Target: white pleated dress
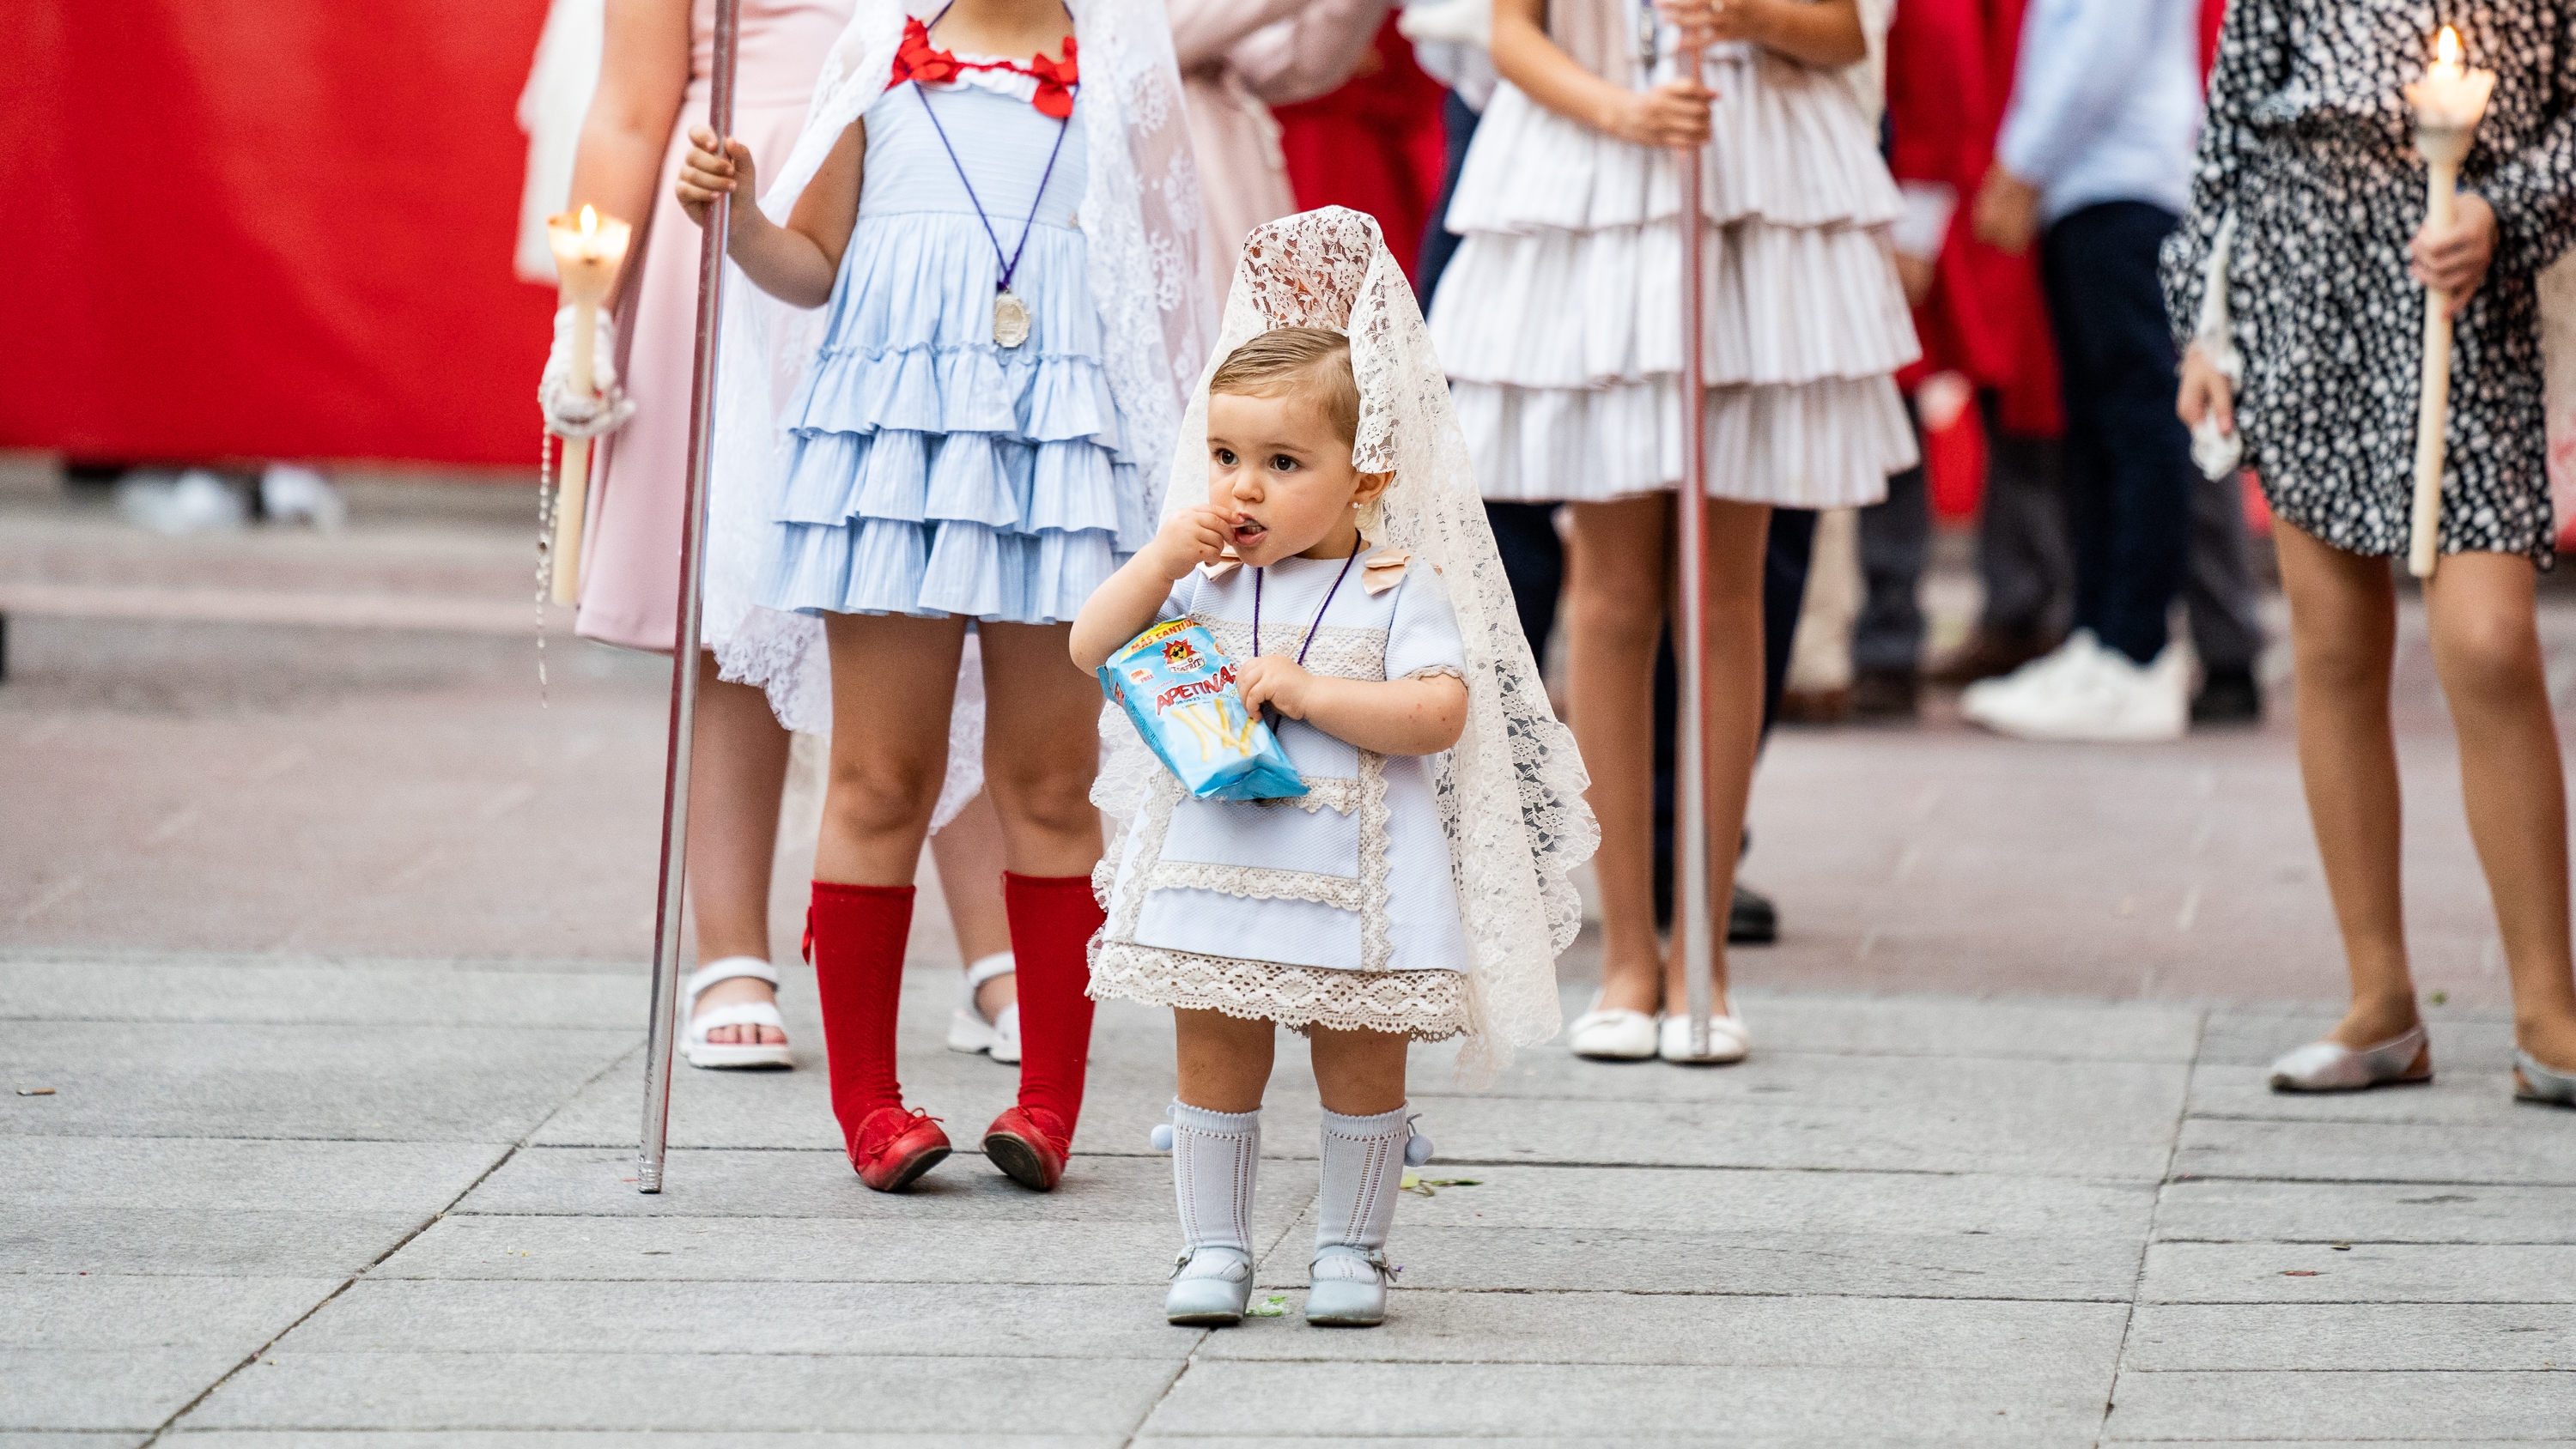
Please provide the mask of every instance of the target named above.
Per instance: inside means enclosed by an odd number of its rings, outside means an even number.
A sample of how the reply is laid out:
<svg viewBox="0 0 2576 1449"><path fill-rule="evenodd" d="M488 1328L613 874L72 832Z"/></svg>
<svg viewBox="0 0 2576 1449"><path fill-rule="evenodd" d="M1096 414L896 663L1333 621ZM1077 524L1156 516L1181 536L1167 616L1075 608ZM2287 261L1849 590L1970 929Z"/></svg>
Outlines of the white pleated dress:
<svg viewBox="0 0 2576 1449"><path fill-rule="evenodd" d="M1116 860L1105 925L1093 947L1091 996L1274 1021L1294 1029L1374 1030L1436 1041L1467 1029L1466 975L1470 966L1437 784L1442 756L1384 755L1362 750L1299 720L1273 719L1276 734L1310 792L1299 798L1244 803L1191 798L1169 770L1160 770ZM1390 590L1369 594L1357 568L1334 590L1344 560L1289 558L1260 571L1239 567L1214 580L1194 571L1176 585L1157 619L1188 617L1206 627L1229 658L1253 658L1255 589L1261 586L1259 652L1295 657L1323 608L1303 665L1312 674L1373 681L1464 674L1466 655L1438 575L1417 563Z"/></svg>
<svg viewBox="0 0 2576 1449"><path fill-rule="evenodd" d="M1511 501L1601 500L1675 488L1682 477L1678 172L1671 152L1635 146L1553 113L1504 82L1482 116L1445 221L1463 240L1443 276L1428 319L1485 497ZM1916 444L1892 376L1919 353L1887 234L1903 207L1860 99L1840 72L1816 70L1757 47L1732 43L1708 51L1704 81L1716 94L1711 142L1703 154L1707 492L1733 500L1812 508L1864 505L1884 497L1886 477L1916 462Z"/></svg>

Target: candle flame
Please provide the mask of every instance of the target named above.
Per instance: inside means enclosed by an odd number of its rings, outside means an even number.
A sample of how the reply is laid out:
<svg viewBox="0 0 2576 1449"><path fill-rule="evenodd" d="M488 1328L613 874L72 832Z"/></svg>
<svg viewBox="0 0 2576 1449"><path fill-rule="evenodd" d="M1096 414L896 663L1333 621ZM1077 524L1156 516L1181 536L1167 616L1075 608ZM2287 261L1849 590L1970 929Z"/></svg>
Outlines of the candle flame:
<svg viewBox="0 0 2576 1449"><path fill-rule="evenodd" d="M2456 73L2461 69L2462 53L2459 39L2454 27L2446 25L2441 28L2436 41L2436 69Z"/></svg>
<svg viewBox="0 0 2576 1449"><path fill-rule="evenodd" d="M586 237L595 235L598 228L598 219L594 207L586 203L580 210L578 219L580 232ZM2456 49L2456 41L2451 41L2452 46Z"/></svg>

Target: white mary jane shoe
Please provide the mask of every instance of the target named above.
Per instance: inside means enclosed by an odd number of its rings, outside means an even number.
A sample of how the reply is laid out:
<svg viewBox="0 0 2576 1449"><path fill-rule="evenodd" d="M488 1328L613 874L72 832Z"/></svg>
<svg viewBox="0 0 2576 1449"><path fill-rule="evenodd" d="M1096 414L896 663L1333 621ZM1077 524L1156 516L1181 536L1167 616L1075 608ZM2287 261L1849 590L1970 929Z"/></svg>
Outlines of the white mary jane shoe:
<svg viewBox="0 0 2576 1449"><path fill-rule="evenodd" d="M978 960L963 973L961 1005L953 1014L946 1042L950 1050L971 1054L988 1054L996 1063L1015 1064L1021 1060L1020 1015L1016 1001L988 1021L976 1005L979 986L994 978L1015 973L1015 956L1005 951Z"/></svg>
<svg viewBox="0 0 2576 1449"><path fill-rule="evenodd" d="M1382 1250L1370 1251L1347 1243L1321 1248L1310 1269L1310 1287L1303 1314L1310 1326L1375 1327L1384 1321L1388 1286L1400 1271L1388 1263Z"/></svg>
<svg viewBox="0 0 2576 1449"><path fill-rule="evenodd" d="M1749 1030L1741 1018L1733 1014L1728 999L1725 1014L1713 1014L1709 1020L1708 1051L1703 1055L1694 1055L1690 1049L1690 1022L1687 1015L1668 1015L1662 1020L1658 1054L1664 1061L1678 1064L1721 1065L1740 1062L1749 1054Z"/></svg>
<svg viewBox="0 0 2576 1449"><path fill-rule="evenodd" d="M769 1026L784 1031L784 1023L775 1002L741 1002L700 1012L696 1008L697 999L709 987L721 981L738 978L759 979L776 988L779 978L773 965L759 958L735 955L701 966L687 978L685 989L690 1009L682 1051L691 1066L706 1069L783 1068L792 1066L790 1047L785 1043L712 1043L706 1038L712 1029L727 1026Z"/></svg>
<svg viewBox="0 0 2576 1449"><path fill-rule="evenodd" d="M2576 1108L2576 1074L2561 1072L2545 1066L2528 1052L2517 1049L2515 1056L2515 1096L2517 1100Z"/></svg>
<svg viewBox="0 0 2576 1449"><path fill-rule="evenodd" d="M1206 1247L1181 1254L1176 1262L1166 1304L1167 1322L1177 1326L1231 1326L1242 1321L1254 1283L1250 1257L1230 1247Z"/></svg>
<svg viewBox="0 0 2576 1449"><path fill-rule="evenodd" d="M1571 1051L1578 1057L1595 1060L1634 1061L1651 1059L1657 1052L1655 1019L1646 1013L1627 1009L1605 1009L1600 1006L1601 996L1597 993L1590 1008L1570 1025L1568 1037Z"/></svg>
<svg viewBox="0 0 2576 1449"><path fill-rule="evenodd" d="M2385 1085L2428 1085L2433 1079L2425 1028L2420 1023L2403 1034L2358 1050L2330 1040L2314 1042L2283 1054L2271 1064L2268 1081L2272 1091L2285 1093L2357 1091Z"/></svg>

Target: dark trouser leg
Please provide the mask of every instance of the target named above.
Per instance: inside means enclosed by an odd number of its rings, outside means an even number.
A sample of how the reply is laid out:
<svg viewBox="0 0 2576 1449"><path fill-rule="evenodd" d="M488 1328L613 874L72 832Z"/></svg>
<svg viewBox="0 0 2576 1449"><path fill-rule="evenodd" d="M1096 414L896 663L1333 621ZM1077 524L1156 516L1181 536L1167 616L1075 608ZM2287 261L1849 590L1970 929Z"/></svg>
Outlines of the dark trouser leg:
<svg viewBox="0 0 2576 1449"><path fill-rule="evenodd" d="M1978 397L1987 432L1988 468L1979 528L1979 569L1984 591L1980 628L1992 635L2051 637L2066 631L2071 605L2073 567L2063 500L2064 444L2058 439L2012 434L2002 427L2002 394L1988 389Z"/></svg>
<svg viewBox="0 0 2576 1449"><path fill-rule="evenodd" d="M1535 659L1544 671L1549 638L1555 619L1565 571L1564 547L1555 527L1556 503L1487 502L1485 508L1519 619Z"/></svg>
<svg viewBox="0 0 2576 1449"><path fill-rule="evenodd" d="M1915 674L1919 664L1925 626L1918 596L1929 550L1931 520L1925 469L1920 465L1890 477L1885 501L1859 510L1859 544L1866 596L1851 639L1852 660L1856 673Z"/></svg>
<svg viewBox="0 0 2576 1449"><path fill-rule="evenodd" d="M2166 611L2181 588L2190 530L2191 463L2187 433L2172 410L2176 357L2157 277L2157 250L2177 219L2163 209L2139 202L2113 202L2082 209L2050 226L2042 242L2043 275L2064 378L2069 428L2069 501L2076 546L2077 624L2092 629L2104 644L2141 665L2153 659L2167 643Z"/></svg>
<svg viewBox="0 0 2576 1449"><path fill-rule="evenodd" d="M2236 474L2219 479L2196 478L2192 492L2191 531L2183 590L2195 652L2207 675L2250 677L2264 641L2256 585L2249 559L2243 499Z"/></svg>
<svg viewBox="0 0 2576 1449"><path fill-rule="evenodd" d="M1426 314L1439 279L1458 244L1458 236L1446 230L1443 222L1479 117L1453 90L1444 96L1443 121L1446 157L1439 195L1419 245L1415 272L1418 303Z"/></svg>

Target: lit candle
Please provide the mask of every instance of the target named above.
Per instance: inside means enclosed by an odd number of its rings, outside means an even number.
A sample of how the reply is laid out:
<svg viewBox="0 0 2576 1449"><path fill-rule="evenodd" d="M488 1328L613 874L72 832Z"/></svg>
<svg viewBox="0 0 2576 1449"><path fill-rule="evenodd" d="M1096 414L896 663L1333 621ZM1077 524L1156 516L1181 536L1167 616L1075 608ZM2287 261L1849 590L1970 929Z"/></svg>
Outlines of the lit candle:
<svg viewBox="0 0 2576 1449"><path fill-rule="evenodd" d="M2405 96L2417 116L2417 147L2428 165L2427 223L2438 229L2452 225L2457 176L2493 90L2494 72L2465 68L2456 30L2444 25L2436 39L2434 59L2422 81L2405 87ZM2425 297L2424 337L2409 568L2416 578L2430 577L2436 567L2441 507L2441 478L2444 468L2452 334L2449 293L2429 288Z"/></svg>
<svg viewBox="0 0 2576 1449"><path fill-rule="evenodd" d="M570 384L584 396L595 396L594 354L598 309L612 293L631 241L631 227L624 221L602 217L587 203L576 214L560 214L548 219L549 242L558 265L561 301L574 307ZM555 532L551 548L554 602L571 605L577 600L591 439L581 437L565 439L561 464Z"/></svg>

